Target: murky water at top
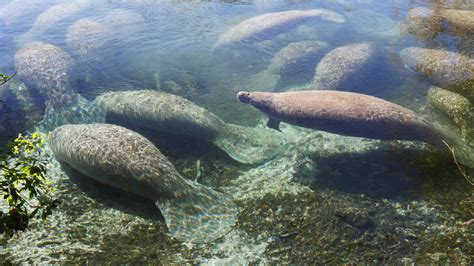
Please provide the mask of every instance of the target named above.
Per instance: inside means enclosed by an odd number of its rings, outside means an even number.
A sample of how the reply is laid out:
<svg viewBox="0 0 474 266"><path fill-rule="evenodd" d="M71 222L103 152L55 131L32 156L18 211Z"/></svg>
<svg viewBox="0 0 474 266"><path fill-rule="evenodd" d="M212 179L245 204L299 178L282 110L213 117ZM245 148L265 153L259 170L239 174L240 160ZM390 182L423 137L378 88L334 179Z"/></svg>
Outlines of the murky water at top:
<svg viewBox="0 0 474 266"><path fill-rule="evenodd" d="M387 263L437 263L472 264L474 257L474 192L472 182L474 163L474 3L470 1L382 1L360 0L280 1L182 1L124 0L120 1L0 0L0 73L17 73L14 79L0 87L0 141L2 145L22 132L55 130L43 154L49 161L48 173L63 203L46 222L34 222L27 231L0 242L0 261L15 263L177 263L210 264L291 263L295 264L364 262ZM323 118L305 117L292 119L280 116L279 132L264 112L278 112L272 109L256 108L237 99L237 92L293 92L324 89L374 96L399 105L379 125L383 130L368 127L370 119L378 119L371 106L353 96L332 102L329 113L356 102L332 130L321 131L319 126L337 119L337 114ZM282 112L305 109L305 95L284 102ZM394 127L391 122L405 108L415 113L404 117ZM455 154L434 139L431 130L443 138ZM298 126L314 118L313 129ZM420 122L424 125L411 130L407 124ZM382 135L397 136L384 141Z"/></svg>

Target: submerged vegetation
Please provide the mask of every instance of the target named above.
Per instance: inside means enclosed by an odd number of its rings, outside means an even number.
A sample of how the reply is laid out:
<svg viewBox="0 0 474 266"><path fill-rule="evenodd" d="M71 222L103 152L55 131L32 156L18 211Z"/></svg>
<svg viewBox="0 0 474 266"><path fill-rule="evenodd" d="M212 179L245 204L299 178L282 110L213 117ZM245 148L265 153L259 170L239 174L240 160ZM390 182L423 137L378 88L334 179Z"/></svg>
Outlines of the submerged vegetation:
<svg viewBox="0 0 474 266"><path fill-rule="evenodd" d="M0 154L0 237L0 263L21 264L120 264L283 264L406 263L472 264L474 258L474 67L473 23L468 23L473 11L454 3L471 1L375 1L371 0L271 1L188 1L97 0L59 1L9 0L0 9L0 66L0 80L0 140L13 140ZM354 138L280 123L280 132L269 128L258 110L240 103L235 96L240 90L273 92L314 90L318 88L351 92L380 98L404 107L448 134L443 151L418 142L394 140L388 141ZM19 132L58 130L61 125L65 131L50 138L38 133L15 138ZM108 134L84 129L105 122ZM139 182L159 174L165 176L151 186ZM203 224L223 220L222 233ZM189 185L184 191L169 185L174 179ZM181 241L199 235L213 241ZM156 196L162 193L180 200L169 201ZM230 211L221 211L223 193ZM121 125L123 134L116 134L111 124ZM398 125L381 133L391 133L405 127ZM351 97L348 102L369 106ZM113 182L100 182L105 175ZM409 140L420 131L408 133ZM330 107L343 105L340 99ZM373 132L363 125L364 134ZM207 195L220 195L205 201Z"/></svg>
<svg viewBox="0 0 474 266"><path fill-rule="evenodd" d="M53 197L52 193L54 190L50 185L45 176L47 162L41 158L41 149L45 142L45 138L39 133L34 133L30 136L24 136L20 134L12 143L6 146L0 156L1 161L0 166L0 201L5 201L8 205L8 211L0 210L0 234L5 233L11 236L20 230L24 231L28 226L30 219L39 218L45 219L51 214L53 209L58 205L59 201Z"/></svg>
<svg viewBox="0 0 474 266"><path fill-rule="evenodd" d="M7 75L2 73L0 73L0 85L3 85L4 84L13 78L16 74L16 71L15 73L11 75Z"/></svg>

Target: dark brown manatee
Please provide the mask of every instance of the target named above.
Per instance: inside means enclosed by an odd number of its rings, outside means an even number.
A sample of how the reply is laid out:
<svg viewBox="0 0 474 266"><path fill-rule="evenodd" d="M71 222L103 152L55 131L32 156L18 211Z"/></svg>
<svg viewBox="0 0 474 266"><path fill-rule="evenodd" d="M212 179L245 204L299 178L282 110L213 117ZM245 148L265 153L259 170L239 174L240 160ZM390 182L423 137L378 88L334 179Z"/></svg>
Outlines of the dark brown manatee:
<svg viewBox="0 0 474 266"><path fill-rule="evenodd" d="M269 116L268 126L279 131L279 123L284 122L303 127L349 136L386 140L414 140L423 141L438 146L442 143L440 133L436 130L425 120L417 116L414 112L396 104L374 97L358 93L324 90L310 90L278 93L262 92L247 92L243 91L238 93L238 98L241 102L250 104Z"/></svg>

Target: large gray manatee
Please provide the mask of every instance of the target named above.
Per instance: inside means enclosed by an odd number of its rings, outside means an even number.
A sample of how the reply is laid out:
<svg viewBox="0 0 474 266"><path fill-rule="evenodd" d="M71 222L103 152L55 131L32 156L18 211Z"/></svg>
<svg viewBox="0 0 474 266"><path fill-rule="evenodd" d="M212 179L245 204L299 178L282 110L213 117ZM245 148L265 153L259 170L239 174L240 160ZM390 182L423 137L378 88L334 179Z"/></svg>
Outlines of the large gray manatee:
<svg viewBox="0 0 474 266"><path fill-rule="evenodd" d="M376 47L374 43L368 42L363 42L359 43L355 43L336 48L325 55L321 60L316 67L312 85L308 87L308 89L315 88L321 89L344 90L359 90L366 89L367 79L372 72L371 64L372 64L376 55Z"/></svg>
<svg viewBox="0 0 474 266"><path fill-rule="evenodd" d="M72 89L69 83L69 72L73 64L72 58L60 48L43 42L31 42L21 49L15 54L15 67L20 77L44 98L46 106L45 116L42 123L46 127L54 128L55 126L72 123L87 123L99 121L103 119L101 110L80 95Z"/></svg>
<svg viewBox="0 0 474 266"><path fill-rule="evenodd" d="M403 107L376 97L357 93L326 90L313 90L309 91L299 91L279 93L261 92L238 92L238 99L242 102L252 105L269 116L268 126L278 130L280 121L295 125L342 135L385 140L415 140L427 142L438 147L442 146L442 135L427 121L417 116L414 112Z"/></svg>
<svg viewBox="0 0 474 266"><path fill-rule="evenodd" d="M49 8L39 15L36 20L31 29L16 40L20 47L21 46L26 45L25 44L34 40L40 39L43 34L49 30L56 29L60 26L61 22L63 22L69 19L89 6L90 4L89 0L76 0L76 1L57 4Z"/></svg>
<svg viewBox="0 0 474 266"><path fill-rule="evenodd" d="M52 132L51 141L51 147L58 161L66 164L88 176L100 182L153 200L163 215L168 228L172 235L180 241L199 242L208 242L220 237L227 233L235 225L238 209L231 199L226 196L207 187L183 178L177 171L173 165L149 140L135 132L119 126L108 124L82 124L80 125L65 125L57 128Z"/></svg>
<svg viewBox="0 0 474 266"><path fill-rule="evenodd" d="M474 59L458 53L443 50L413 47L409 47L404 49L400 52L400 56L403 62L407 67L424 75L433 83L436 85L461 94L470 99L474 99Z"/></svg>
<svg viewBox="0 0 474 266"><path fill-rule="evenodd" d="M275 156L282 148L285 142L283 138L266 129L252 128L225 123L216 115L184 98L163 92L147 90L112 92L106 93L96 98L98 105L102 107L106 114L106 121L122 125L133 124L160 132L171 133L213 143L222 150L228 153L231 158L243 163L257 163Z"/></svg>
<svg viewBox="0 0 474 266"><path fill-rule="evenodd" d="M250 78L249 83L249 87L258 87L262 90L266 91L277 90L282 90L285 86L303 83L314 74L314 70L328 44L326 42L316 41L301 41L291 43L276 53L273 57L267 69Z"/></svg>
<svg viewBox="0 0 474 266"><path fill-rule="evenodd" d="M308 19L320 17L323 20L339 23L345 22L345 17L333 11L326 9L312 9L310 10L294 10L279 12L268 13L250 18L243 21L230 29L220 36L213 49L228 45L246 42L250 42L261 41L271 39L275 36L292 28L304 22Z"/></svg>

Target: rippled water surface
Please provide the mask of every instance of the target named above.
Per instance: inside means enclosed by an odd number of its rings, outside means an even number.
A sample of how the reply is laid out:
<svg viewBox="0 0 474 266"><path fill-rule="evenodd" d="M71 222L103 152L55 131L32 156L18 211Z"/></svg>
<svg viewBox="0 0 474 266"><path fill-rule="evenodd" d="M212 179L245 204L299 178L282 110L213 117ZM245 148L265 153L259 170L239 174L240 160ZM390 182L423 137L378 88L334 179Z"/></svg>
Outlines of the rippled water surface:
<svg viewBox="0 0 474 266"><path fill-rule="evenodd" d="M21 132L41 131L48 132L66 124L77 125L55 133L43 153L49 164L47 173L63 203L46 222L33 222L28 230L0 241L0 261L15 263L177 263L210 264L289 263L298 264L364 262L387 263L437 263L472 264L474 260L474 194L473 186L474 146L474 4L471 0L449 1L384 1L362 0L278 1L192 1L114 0L104 1L0 0L0 73L17 73L13 80L0 87L0 143L4 144ZM324 89L358 93L378 97L411 110L444 136L450 149L431 141L383 140L345 136L356 130L357 124L345 120L346 133L341 135L280 123L280 131L267 127L267 115L236 98L239 91L285 92ZM271 21L284 20L285 11L297 10L299 17L267 26ZM404 123L385 129L402 133L407 130ZM422 128L407 134L413 139L424 134ZM107 123L103 131L86 124ZM215 229L209 219L224 227ZM245 21L266 14L265 19ZM359 116L374 115L369 110Z"/></svg>

